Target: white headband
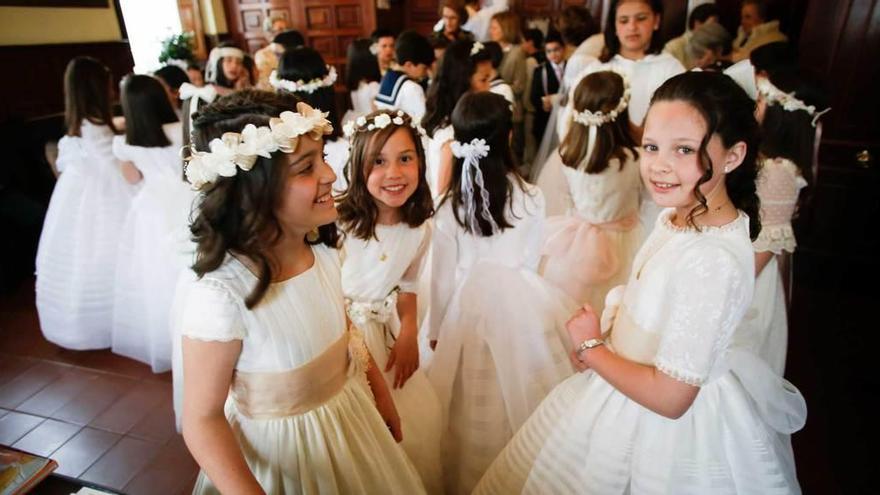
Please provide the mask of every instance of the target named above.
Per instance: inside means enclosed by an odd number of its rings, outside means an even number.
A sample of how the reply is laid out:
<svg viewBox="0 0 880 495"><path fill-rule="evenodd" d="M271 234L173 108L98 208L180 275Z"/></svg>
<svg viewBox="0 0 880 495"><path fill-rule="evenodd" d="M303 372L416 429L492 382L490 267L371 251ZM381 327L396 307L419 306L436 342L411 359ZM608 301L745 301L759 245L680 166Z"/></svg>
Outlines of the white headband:
<svg viewBox="0 0 880 495"><path fill-rule="evenodd" d="M217 64L220 59L227 57L243 60L245 55L243 51L235 47L217 47L211 50L205 69L205 78L206 82L215 83L217 75Z"/></svg>
<svg viewBox="0 0 880 495"><path fill-rule="evenodd" d="M813 117L811 123L813 127L816 127L819 118L825 113L830 111L830 107L817 112L815 106L811 105L807 105L801 100L796 97L794 92L788 93L781 90L771 83L769 79L761 77L757 81L758 91L764 98L768 105L781 105L785 111L793 112L802 110Z"/></svg>
<svg viewBox="0 0 880 495"><path fill-rule="evenodd" d="M271 86L277 90L282 89L289 92L297 92L310 94L321 88L333 86L337 79L337 72L335 67L327 65L328 73L322 77L313 79L307 82L302 80L294 81L278 78L277 70L273 70L269 79Z"/></svg>
<svg viewBox="0 0 880 495"><path fill-rule="evenodd" d="M454 156L463 159L461 175L461 191L465 205L467 222L475 232L480 228L477 219L475 197L475 186L480 188L480 193L482 204L480 216L490 224L492 236L501 230L498 226L489 209L489 193L485 186L484 178L479 165L479 160L486 157L491 149L484 139L475 138L468 143L463 144L457 140L452 142L451 149ZM470 173L470 169L474 169L474 179Z"/></svg>
<svg viewBox="0 0 880 495"><path fill-rule="evenodd" d="M297 105L297 112L286 111L281 113L279 117L271 118L268 126L246 125L241 133L227 132L209 143L210 152L194 151L186 160L185 174L194 189L198 190L222 177L231 177L236 175L238 168L246 172L252 168L258 156L269 158L273 152L293 153L296 149L299 136L307 135L316 140L332 132L332 127L326 114L300 101Z"/></svg>

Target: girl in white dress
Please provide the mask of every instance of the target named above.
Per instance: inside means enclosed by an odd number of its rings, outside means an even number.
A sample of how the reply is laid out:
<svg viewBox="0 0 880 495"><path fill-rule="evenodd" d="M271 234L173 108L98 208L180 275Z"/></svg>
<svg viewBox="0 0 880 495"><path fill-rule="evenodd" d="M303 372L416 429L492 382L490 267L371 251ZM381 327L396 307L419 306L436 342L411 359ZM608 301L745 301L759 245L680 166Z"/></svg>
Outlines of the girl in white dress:
<svg viewBox="0 0 880 495"><path fill-rule="evenodd" d="M111 100L112 75L109 69L96 59L89 57L76 57L67 66L64 79L67 134L58 143L57 167L60 175L54 189L43 225L36 261L36 303L42 331L46 339L62 347L79 350L110 348L113 313L113 285L121 228L130 204L134 188L125 182L112 151L113 138L117 131L112 119Z"/></svg>
<svg viewBox="0 0 880 495"><path fill-rule="evenodd" d="M471 91L476 92L489 90L493 72L489 53L481 43L467 40L458 40L448 46L441 60L439 69L428 90L426 104L426 112L421 123L430 139L427 148L427 177L433 196L438 197L444 193L450 180L452 165L454 160L450 147L453 137L451 116L456 104L464 93Z"/></svg>
<svg viewBox="0 0 880 495"><path fill-rule="evenodd" d="M433 204L425 176L425 157L417 127L403 111L380 110L346 126L346 133L352 141L351 186L339 200L340 225L345 234L342 284L349 318L364 334L367 346L384 375L401 418L404 438L402 446L418 470L429 493L442 493L440 452L441 414L439 400L425 374L419 367L418 308L418 280L430 243L429 217L433 214Z"/></svg>
<svg viewBox="0 0 880 495"><path fill-rule="evenodd" d="M629 84L623 75L608 71L600 71L589 75L581 80L575 92L575 124L561 145L560 152L564 165L563 174L568 186L568 213L562 216L550 217L547 222L547 240L542 251L546 258L542 270L543 276L560 287L575 301L588 304L601 314L605 296L611 288L626 282L632 261L640 242L638 219L640 181L636 145L628 131Z"/></svg>
<svg viewBox="0 0 880 495"><path fill-rule="evenodd" d="M468 494L494 458L548 392L573 372L564 342L564 322L576 305L537 274L544 223L543 197L537 189L524 182L517 173L509 145L511 111L508 102L498 94L483 92L464 94L451 116L456 140L451 147L457 158L449 189L438 206L432 243L432 293L429 317L430 339L437 342L429 374L440 398L447 422L443 438L444 477L447 494Z"/></svg>
<svg viewBox="0 0 880 495"><path fill-rule="evenodd" d="M736 334L736 340L750 346L780 375L784 373L788 340L787 311L782 278L780 274L778 259L784 252L793 253L796 243L791 223L798 201L800 190L807 185L813 156L816 126L822 113L816 109L822 98L815 89L792 74L782 72L758 79L758 106L757 115L762 131L762 165L758 183L758 195L761 200L762 231L754 242L756 283L752 303Z"/></svg>
<svg viewBox="0 0 880 495"><path fill-rule="evenodd" d="M322 158L323 136L331 131L326 115L289 95L247 90L221 98L201 110L194 124L194 151L187 161L186 177L201 193L198 211L191 227L198 248L193 270L200 278L184 295L181 317L184 389L183 434L188 447L202 469L193 493L325 494L330 493L424 493L418 474L395 441L401 439L400 421L381 373L370 356L356 327L347 330L334 222L337 215L330 189L336 176Z"/></svg>
<svg viewBox="0 0 880 495"><path fill-rule="evenodd" d="M367 38L362 38L352 41L347 50L346 73L346 85L350 92L352 108L346 112L341 121L343 125L369 113L374 110L373 100L378 93L381 74L376 56L371 52L372 40Z"/></svg>
<svg viewBox="0 0 880 495"><path fill-rule="evenodd" d="M568 96L568 103L561 112L557 125L561 143L572 124L573 93L579 81L589 73L604 70L614 70L625 74L631 82L631 96L628 109L634 141L639 142L643 123L650 99L655 90L667 79L686 70L679 61L667 53L662 53L663 41L658 33L662 14L662 0L611 0L605 30L605 47L599 60L588 65L575 77ZM564 205L554 199L558 196L557 191L564 190L564 181L561 174L562 164L557 154L551 154L538 179L538 184L548 198L548 214L558 214L564 211ZM647 190L643 190L640 217L644 236L650 233L660 209L653 203Z"/></svg>
<svg viewBox="0 0 880 495"><path fill-rule="evenodd" d="M347 186L346 176L343 170L349 155L349 142L342 135L337 112L334 87L337 77L336 68L326 64L320 53L310 47L298 47L286 50L280 59L278 69L270 75L270 84L278 91L285 91L293 94L311 106L327 113L334 130L325 140L324 151L327 160L337 177L333 191L343 191Z"/></svg>
<svg viewBox="0 0 880 495"><path fill-rule="evenodd" d="M178 276L192 261L180 248L179 241L185 234L195 193L184 180L180 152L182 131L179 122L160 82L151 76L133 75L123 81L121 99L126 122L126 136L116 136L113 141L113 154L120 160L127 179L139 185L121 232L119 251L114 288L114 312L112 338L112 352L149 364L154 372L163 372L171 369L172 339L170 328L170 310Z"/></svg>
<svg viewBox="0 0 880 495"><path fill-rule="evenodd" d="M609 294L601 322L589 306L578 311L566 326L576 349L573 358L582 372L563 382L551 393L489 469L474 493L552 493L556 494L695 493L800 493L792 452L782 434L796 431L804 425L806 410L802 395L747 349L731 345L731 338L752 297L754 261L750 241L761 230L755 189L758 128L753 115L754 102L731 79L720 73L692 72L673 77L656 91L647 117L640 166L643 179L657 203L666 208L636 258L628 285Z"/></svg>

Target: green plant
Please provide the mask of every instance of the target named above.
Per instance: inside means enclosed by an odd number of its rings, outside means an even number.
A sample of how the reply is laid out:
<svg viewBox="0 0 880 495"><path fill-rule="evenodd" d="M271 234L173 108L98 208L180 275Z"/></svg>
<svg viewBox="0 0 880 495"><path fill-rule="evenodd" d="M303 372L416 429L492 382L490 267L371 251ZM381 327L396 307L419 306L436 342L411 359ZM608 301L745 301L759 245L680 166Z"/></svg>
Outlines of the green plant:
<svg viewBox="0 0 880 495"><path fill-rule="evenodd" d="M162 41L162 49L159 58L159 62L164 64L171 60L181 60L194 63L195 59L193 52L194 44L193 39L194 35L191 31L178 34L174 34Z"/></svg>

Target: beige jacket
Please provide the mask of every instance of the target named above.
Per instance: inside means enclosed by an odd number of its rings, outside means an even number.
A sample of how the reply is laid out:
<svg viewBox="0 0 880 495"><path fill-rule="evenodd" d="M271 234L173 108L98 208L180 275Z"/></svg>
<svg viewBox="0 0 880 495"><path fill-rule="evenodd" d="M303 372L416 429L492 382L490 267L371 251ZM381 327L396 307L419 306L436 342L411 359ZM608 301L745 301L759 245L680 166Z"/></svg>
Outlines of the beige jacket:
<svg viewBox="0 0 880 495"><path fill-rule="evenodd" d="M748 58L752 50L764 45L775 42L784 41L788 41L788 37L779 30L779 21L771 21L753 27L752 32L748 35L743 31L742 27L739 28L737 37L733 43L733 50L731 59L734 63L742 60Z"/></svg>

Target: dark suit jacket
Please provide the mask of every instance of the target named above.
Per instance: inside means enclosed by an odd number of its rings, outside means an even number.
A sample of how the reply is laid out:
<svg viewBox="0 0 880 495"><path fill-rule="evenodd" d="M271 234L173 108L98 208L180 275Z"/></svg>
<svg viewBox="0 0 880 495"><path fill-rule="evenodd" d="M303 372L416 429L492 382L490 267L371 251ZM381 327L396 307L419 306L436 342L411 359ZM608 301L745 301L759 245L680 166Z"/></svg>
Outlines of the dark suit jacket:
<svg viewBox="0 0 880 495"><path fill-rule="evenodd" d="M530 101L535 110L534 115L533 134L538 142L541 140L549 118L549 112L543 111L542 96L555 94L559 91L560 83L552 67L548 61L535 68L532 79ZM564 69L565 62L562 63Z"/></svg>

